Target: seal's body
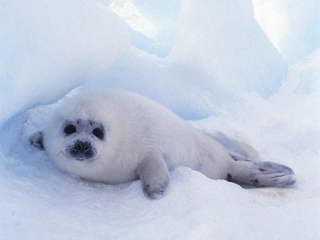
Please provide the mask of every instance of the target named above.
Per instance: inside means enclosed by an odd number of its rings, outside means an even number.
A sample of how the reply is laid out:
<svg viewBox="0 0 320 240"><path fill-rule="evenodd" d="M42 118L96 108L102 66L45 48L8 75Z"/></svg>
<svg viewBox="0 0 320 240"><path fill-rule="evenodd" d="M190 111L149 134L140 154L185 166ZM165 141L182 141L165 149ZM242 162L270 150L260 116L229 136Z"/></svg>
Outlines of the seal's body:
<svg viewBox="0 0 320 240"><path fill-rule="evenodd" d="M124 91L100 90L67 97L59 103L45 129L33 135L30 139L32 144L47 151L48 155L60 169L89 180L104 182L112 184L130 181L141 178L145 193L153 199L164 192L169 182L169 171L177 166L186 166L199 171L212 179L227 179L235 182L257 186L274 186L283 187L295 183L293 170L285 166L270 162L261 162L249 161L245 152L240 156L231 153L221 142L219 138L211 137L192 126L164 107L146 98L136 94Z"/></svg>

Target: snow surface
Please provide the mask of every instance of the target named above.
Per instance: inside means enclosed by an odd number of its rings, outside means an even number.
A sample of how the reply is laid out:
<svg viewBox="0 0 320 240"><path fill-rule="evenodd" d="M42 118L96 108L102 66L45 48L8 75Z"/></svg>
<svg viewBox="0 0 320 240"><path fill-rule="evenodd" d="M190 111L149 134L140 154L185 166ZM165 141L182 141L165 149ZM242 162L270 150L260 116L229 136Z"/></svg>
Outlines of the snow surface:
<svg viewBox="0 0 320 240"><path fill-rule="evenodd" d="M0 0L0 191L0 239L78 239L227 239L266 240L275 239L320 240L320 107L320 48L290 67L287 75L287 66L254 20L251 1L235 1L237 8L229 1L211 1L207 7L197 5L196 1L186 0L182 2L183 10L178 18L190 18L186 23L180 23L181 30L189 32L184 39L181 35L175 41L175 53L166 58L158 58L130 46L129 31L123 22L99 1L72 0L66 1L32 0L25 2L17 0ZM157 201L152 201L144 197L139 181L115 186L86 182L62 173L56 169L43 153L31 147L28 142L28 135L41 127L51 110L47 106L34 108L31 122L27 111L29 107L55 101L71 89L81 84L81 88L98 87L124 88L135 91L152 98L170 108L180 115L189 118L212 115L208 118L190 123L195 127L211 131L219 130L231 136L248 142L258 150L264 160L274 161L289 165L296 171L298 181L295 187L288 189L244 189L235 184L220 180L214 181L193 170L181 167L171 173L171 185L165 197ZM198 39L205 32L201 45L187 45L193 31ZM235 54L236 49L248 49L248 54ZM211 25L204 20L213 21L212 11L214 11L216 25ZM188 11L188 5L194 7L193 12ZM228 28L224 31L216 31L220 27ZM255 43L249 46L246 39ZM268 69L258 67L267 64ZM226 16L234 16L227 21ZM223 44L223 36L228 36ZM193 20L195 14L200 17ZM249 35L242 35L241 30Z"/></svg>

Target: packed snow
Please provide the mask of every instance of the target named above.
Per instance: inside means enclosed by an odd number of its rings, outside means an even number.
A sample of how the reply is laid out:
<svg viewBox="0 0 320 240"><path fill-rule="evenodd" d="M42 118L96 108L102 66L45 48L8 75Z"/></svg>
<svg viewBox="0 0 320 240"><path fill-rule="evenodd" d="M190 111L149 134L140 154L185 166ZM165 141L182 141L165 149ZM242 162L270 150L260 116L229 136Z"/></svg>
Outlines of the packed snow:
<svg viewBox="0 0 320 240"><path fill-rule="evenodd" d="M131 15L121 14L123 1L116 0L108 5L105 1L71 0L67 1L31 0L26 2L15 0L0 0L0 196L0 239L157 239L227 239L266 240L275 239L320 240L320 107L320 49L306 48L294 50L298 42L308 45L308 39L296 38L292 24L287 26L284 33L291 49L276 44L267 29L267 13L261 10L268 7L260 0L255 0L255 14L251 1L207 1L202 6L195 0L173 1L171 12L166 13L165 7L158 5L159 12L143 1L127 1L131 9L136 8ZM184 167L177 168L170 173L171 184L167 194L160 200L149 200L143 194L140 181L117 185L109 185L87 182L65 174L56 169L44 153L30 146L28 138L31 133L42 127L53 105L45 105L56 101L78 85L80 90L92 87L122 88L134 91L158 101L185 119L204 118L200 120L189 121L192 126L209 132L219 131L250 144L258 150L263 159L288 165L294 169L297 175L297 185L288 189L246 189L226 181L209 179L200 173ZM307 13L302 11L298 14L316 35L317 24L308 18ZM144 37L145 28L138 27L147 21L157 29L157 34ZM302 9L307 9L318 1L308 0ZM162 39L164 44L157 49L150 45ZM128 17L139 18L136 25L129 24ZM258 19L266 34L253 16L260 12ZM166 21L162 14L171 15ZM278 12L287 11L283 6ZM315 12L310 18L319 17ZM165 25L170 25L170 29L165 30ZM142 37L137 39L139 30Z"/></svg>

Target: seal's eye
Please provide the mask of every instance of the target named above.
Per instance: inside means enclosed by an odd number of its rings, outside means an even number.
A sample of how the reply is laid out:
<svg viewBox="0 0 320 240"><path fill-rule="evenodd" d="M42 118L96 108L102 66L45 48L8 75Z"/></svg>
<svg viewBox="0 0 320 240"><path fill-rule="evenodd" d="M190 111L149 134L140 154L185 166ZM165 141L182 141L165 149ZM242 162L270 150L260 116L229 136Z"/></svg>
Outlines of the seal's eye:
<svg viewBox="0 0 320 240"><path fill-rule="evenodd" d="M68 135L72 134L76 132L76 127L74 125L70 124L69 124L65 126L64 131L65 134Z"/></svg>
<svg viewBox="0 0 320 240"><path fill-rule="evenodd" d="M92 132L93 135L102 140L103 140L104 136L104 130L100 128L94 128Z"/></svg>

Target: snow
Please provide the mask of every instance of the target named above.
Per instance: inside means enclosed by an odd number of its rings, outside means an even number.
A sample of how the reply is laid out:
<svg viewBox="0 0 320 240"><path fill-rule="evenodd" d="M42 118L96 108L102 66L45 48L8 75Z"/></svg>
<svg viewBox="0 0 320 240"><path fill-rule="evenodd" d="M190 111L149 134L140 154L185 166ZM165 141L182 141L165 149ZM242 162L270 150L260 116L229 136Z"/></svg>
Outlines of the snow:
<svg viewBox="0 0 320 240"><path fill-rule="evenodd" d="M298 61L303 57L310 54L314 48L320 48L320 28L318 27L320 23L320 0L306 0L302 1L296 0L253 0L257 19L264 30L289 64L290 63L294 63Z"/></svg>
<svg viewBox="0 0 320 240"><path fill-rule="evenodd" d="M205 1L200 4L195 0L169 1L114 0L112 4L113 10L125 20L132 28L131 34L133 46L155 55L165 57L171 64L183 65L185 68L204 73L209 76L215 85L214 90L219 85L220 91L230 95L237 96L251 92L257 92L263 96L271 96L286 78L287 65L282 57L262 30L255 18L253 6L251 0L241 1L215 1L211 0ZM128 8L135 8L130 12ZM143 12L145 17L141 17Z"/></svg>
<svg viewBox="0 0 320 240"><path fill-rule="evenodd" d="M177 26L176 27L176 22L180 9L180 0L161 0L163 1L151 0L147 1L141 0L113 0L111 3L111 9L117 14L122 17L133 30L131 33L131 41L133 46L158 56L163 57L169 54L174 43L175 34Z"/></svg>
<svg viewBox="0 0 320 240"><path fill-rule="evenodd" d="M41 103L47 103L62 96L68 91L86 80L90 79L103 70L108 69L113 63L129 46L129 37L126 26L108 9L102 4L83 0L57 1L44 0L18 1L0 0L0 13L1 17L0 26L0 50L1 54L0 63L0 78L5 80L0 82L0 103L10 99L10 104L1 106L0 115L0 123L7 119L20 109ZM11 96L14 91L15 97Z"/></svg>
<svg viewBox="0 0 320 240"><path fill-rule="evenodd" d="M99 75L96 82L90 82L83 87L97 86L101 85L112 88L119 88L133 91L142 94L159 102L171 109L181 116L187 119L197 119L214 114L222 110L222 106L226 106L232 103L235 104L235 100L236 96L233 96L211 79L207 74L195 69L188 68L188 66L176 64L171 62L167 59L160 59L132 47L113 67L111 70Z"/></svg>
<svg viewBox="0 0 320 240"><path fill-rule="evenodd" d="M1 215L0 222L2 227L0 233L8 239L36 239L40 237L48 239L130 239L181 239L231 239L235 236L240 239L318 239L320 235L317 230L320 217L318 205L320 194L319 167L318 154L312 153L315 149L306 148L302 154L293 153L282 145L269 142L271 136L275 139L276 133L282 129L281 125L271 131L256 132L250 124L255 126L256 114L248 115L246 125L239 116L236 124L226 117L195 122L193 124L209 131L218 126L221 119L225 123L222 129L232 134L232 122L249 141L256 140L257 146L262 152L266 144L269 149L266 155L272 159L289 164L294 167L298 175L299 183L294 189L244 189L237 185L221 180L214 181L190 169L181 167L171 173L171 185L165 197L160 200L152 201L143 196L140 181L115 186L86 182L63 174L56 169L43 153L26 144L28 134L41 126L47 115L44 111L51 108L44 107L33 110L31 123L25 120L30 119L27 113L20 114L6 124L1 133L1 142L2 150L0 170ZM286 135L287 141L292 141L292 132L290 136ZM286 142L282 136L281 142ZM273 120L269 124L275 124Z"/></svg>
<svg viewBox="0 0 320 240"><path fill-rule="evenodd" d="M28 1L0 0L0 123L0 239L210 239L244 239L249 240L292 239L315 240L320 239L319 225L320 221L320 108L320 49L310 49L302 54L293 51L290 57L277 46L286 59L295 59L288 69L278 52L267 37L270 33L264 34L255 20L251 1L209 1L202 5L190 0L183 0L173 51L165 59L151 55L130 45L130 31L123 21L110 11L103 2L75 0L63 1L32 0ZM202 120L190 122L193 126L210 132L218 130L238 139L248 142L258 150L263 159L286 164L295 170L299 182L291 189L245 189L235 184L220 180L214 181L191 169L180 167L170 173L171 184L166 196L154 202L146 198L142 192L140 181L119 185L109 185L87 182L62 173L55 168L44 153L29 145L27 136L43 125L55 105L41 105L56 101L71 89L80 85L80 90L92 87L124 88L143 94L165 105L187 119L211 116ZM147 13L152 5L141 1L135 1L138 11L149 21L161 22L162 13ZM290 33L287 37L290 49L294 49L295 40ZM175 21L175 8L168 23ZM295 31L291 24L284 30ZM308 39L298 40L307 45ZM302 8L300 14L309 15ZM207 36L201 38L203 31Z"/></svg>
<svg viewBox="0 0 320 240"><path fill-rule="evenodd" d="M179 19L177 38L177 44L172 48L171 57L175 62L182 64L186 64L193 68L197 68L207 73L213 78L215 82L228 89L233 95L237 95L250 92L257 92L263 96L268 96L272 95L286 77L287 67L281 56L274 47L259 26L254 17L253 8L251 1L231 1L207 0L200 4L194 0L184 0L182 3L182 8Z"/></svg>
<svg viewBox="0 0 320 240"><path fill-rule="evenodd" d="M225 29L232 29L243 24L248 27L243 18L239 20L237 15L244 12L237 9L246 8L247 14L253 6L255 18L269 39L281 54L287 63L292 64L311 53L314 48L320 47L320 28L318 27L320 22L320 0L252 0L252 5L250 1L210 1L211 3L204 2L200 4L208 10L215 13L211 15L212 22L221 26L219 34L224 34ZM132 44L138 48L158 56L167 56L170 52L174 45L176 32L181 26L176 23L182 8L191 1L187 0L161 0L163 1L151 0L147 1L141 0L110 0L112 6L112 10L123 18L134 30L131 32ZM229 2L237 8L235 12L231 10ZM257 28L255 28L256 33L247 35L251 39L252 35L257 35ZM193 1L196 6L191 7L195 9L201 5ZM227 28L230 22L234 22L231 28ZM250 19L251 24L256 21ZM221 7L226 9L221 11ZM188 21L192 21L189 17ZM213 8L209 7L212 4Z"/></svg>

